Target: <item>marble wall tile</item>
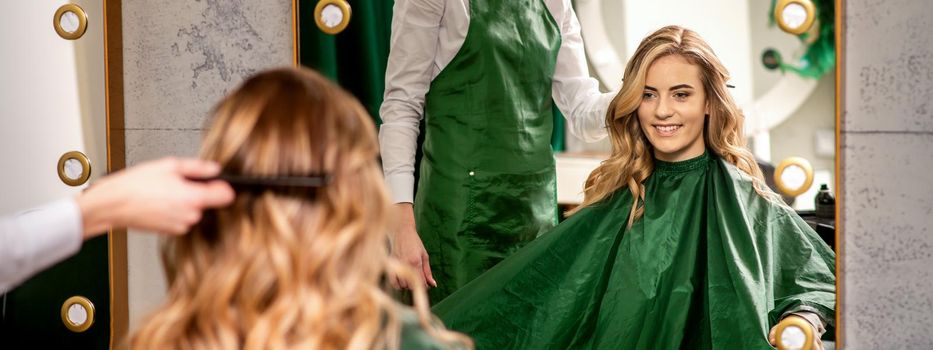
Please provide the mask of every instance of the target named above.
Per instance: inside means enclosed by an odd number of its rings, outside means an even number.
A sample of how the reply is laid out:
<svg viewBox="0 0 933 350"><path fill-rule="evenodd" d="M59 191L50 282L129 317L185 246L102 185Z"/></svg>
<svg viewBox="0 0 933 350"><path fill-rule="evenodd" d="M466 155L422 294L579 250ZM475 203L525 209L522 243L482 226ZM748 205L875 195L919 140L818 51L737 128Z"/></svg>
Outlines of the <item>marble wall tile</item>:
<svg viewBox="0 0 933 350"><path fill-rule="evenodd" d="M844 177L844 190L843 283L841 303L843 312L844 349L933 349L933 334L928 329L933 322L933 261L933 182L930 175L933 169L933 134L907 134L870 133L866 134L845 134L843 147Z"/></svg>
<svg viewBox="0 0 933 350"><path fill-rule="evenodd" d="M269 67L293 65L292 2L288 0L198 0L194 1L160 0L132 0L123 2L126 129L202 128L210 107L245 78L258 71Z"/></svg>
<svg viewBox="0 0 933 350"><path fill-rule="evenodd" d="M845 102L843 120L842 177L844 193L842 275L842 332L844 349L933 349L933 332L928 328L933 322L933 209L933 117L933 36L929 29L933 22L933 2L921 0L894 0L890 1L846 0L845 5Z"/></svg>
<svg viewBox="0 0 933 350"><path fill-rule="evenodd" d="M173 130L125 130L126 150L126 160L128 166L149 160L160 158L166 156L196 156L199 150L203 131L195 129L177 129Z"/></svg>
<svg viewBox="0 0 933 350"><path fill-rule="evenodd" d="M855 115L844 119L844 129L851 131L888 131L933 132L933 48L933 37L930 33L933 26L933 2L925 0L896 0L886 1L864 0L850 0L846 2L845 74L847 80L846 101L846 113Z"/></svg>

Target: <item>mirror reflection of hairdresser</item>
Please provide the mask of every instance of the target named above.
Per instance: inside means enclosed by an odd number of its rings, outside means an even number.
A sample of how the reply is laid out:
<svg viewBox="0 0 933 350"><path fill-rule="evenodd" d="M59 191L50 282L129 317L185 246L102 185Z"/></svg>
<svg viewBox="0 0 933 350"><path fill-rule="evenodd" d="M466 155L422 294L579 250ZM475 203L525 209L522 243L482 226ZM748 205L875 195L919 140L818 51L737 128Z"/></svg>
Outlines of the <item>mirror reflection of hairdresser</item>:
<svg viewBox="0 0 933 350"><path fill-rule="evenodd" d="M193 159L166 158L140 164L105 177L74 198L63 199L8 217L0 217L0 294L8 291L33 275L78 252L83 241L107 232L112 227L128 227L169 234L182 234L193 224L200 220L202 209L223 206L233 201L234 192L224 181L196 182L186 178L204 178L217 175L221 170L216 163Z"/></svg>
<svg viewBox="0 0 933 350"><path fill-rule="evenodd" d="M434 304L554 225L558 216L555 191L555 163L550 143L553 127L553 103L567 118L571 133L591 142L606 137L605 113L612 94L600 94L597 81L588 76L579 24L569 0L494 1L490 0L399 0L395 2L384 101L380 112L383 122L379 135L386 180L403 218L393 237L393 255L421 270ZM414 186L414 170L419 124L423 118L426 132L417 191Z"/></svg>

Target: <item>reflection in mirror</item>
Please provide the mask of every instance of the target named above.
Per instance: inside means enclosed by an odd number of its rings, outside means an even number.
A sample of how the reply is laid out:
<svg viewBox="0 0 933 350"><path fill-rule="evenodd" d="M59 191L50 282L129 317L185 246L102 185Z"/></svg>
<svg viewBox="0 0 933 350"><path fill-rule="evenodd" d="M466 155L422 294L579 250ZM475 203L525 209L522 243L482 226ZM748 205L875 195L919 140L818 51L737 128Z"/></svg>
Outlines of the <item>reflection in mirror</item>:
<svg viewBox="0 0 933 350"><path fill-rule="evenodd" d="M333 28L339 25L343 20L343 14L339 8L335 5L326 5L323 9L321 13L321 19L324 24L329 28Z"/></svg>
<svg viewBox="0 0 933 350"><path fill-rule="evenodd" d="M665 25L675 24L694 29L708 41L730 72L730 91L746 116L744 128L752 151L760 163L774 167L774 162L790 157L803 157L812 165L815 184L826 184L833 190L835 146L834 3L826 0L784 0L762 1L738 0L716 0L700 2L681 0L652 1L624 0L577 0L575 6L581 25L586 52L592 73L600 82L604 90L613 91L619 89L625 64L645 35ZM610 148L608 142L588 144L574 138L568 138L566 147L570 153L607 153ZM814 198L820 186L812 186L805 192L797 194L792 206L798 210L814 210ZM785 20L804 32L799 35L790 34L777 26ZM573 192L579 192L579 185L573 179Z"/></svg>
<svg viewBox="0 0 933 350"><path fill-rule="evenodd" d="M784 169L784 171L781 175L781 179L785 186L791 189L797 190L803 188L807 178L806 174L802 168L796 165L792 165Z"/></svg>
<svg viewBox="0 0 933 350"><path fill-rule="evenodd" d="M780 193L787 196L795 197L808 191L812 184L813 180L813 172L812 167L809 162L805 159L797 157L791 157L782 161L778 166L775 172L774 179Z"/></svg>
<svg viewBox="0 0 933 350"><path fill-rule="evenodd" d="M314 19L317 26L322 32L333 35L340 33L348 26L352 12L349 3L345 0L321 0L316 5L314 11Z"/></svg>
<svg viewBox="0 0 933 350"><path fill-rule="evenodd" d="M781 195L830 247L835 247L835 223L832 192L835 188L836 111L835 48L835 3L830 0L711 0L707 1L669 0L651 1L629 0L577 0L574 4L580 23L591 74L598 79L604 91L617 91L621 86L625 64L646 35L665 25L679 25L695 30L707 41L729 71L730 79L727 83L735 86L730 92L745 116L744 130L750 148L767 177L770 187ZM610 149L609 143L587 144L573 138L567 138L568 154L558 155L558 193L579 193L585 177L574 174L587 174L606 156L594 156L587 160L579 154L607 154ZM795 330L787 329L785 346L794 341ZM795 160L778 166L774 162L787 159ZM826 349L834 348L833 342L823 341ZM588 170L576 165L583 162L591 164ZM814 202L824 196L819 208Z"/></svg>

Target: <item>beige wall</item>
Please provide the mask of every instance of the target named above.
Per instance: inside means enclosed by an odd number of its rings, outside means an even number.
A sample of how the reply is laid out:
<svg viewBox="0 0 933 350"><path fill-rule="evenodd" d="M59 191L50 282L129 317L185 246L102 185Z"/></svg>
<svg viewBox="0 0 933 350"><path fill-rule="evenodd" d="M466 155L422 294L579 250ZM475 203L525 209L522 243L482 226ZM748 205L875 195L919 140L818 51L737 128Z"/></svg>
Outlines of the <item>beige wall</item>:
<svg viewBox="0 0 933 350"><path fill-rule="evenodd" d="M60 156L69 151L80 151L87 155L92 165L92 179L106 173L106 114L104 94L104 57L101 1L73 1L84 9L90 19L84 36L74 41L64 40L56 34L51 20L62 1L37 0L9 2L6 13L13 14L0 23L0 125L0 157L4 162L4 170L0 175L0 181L4 184L0 198L0 215L8 214L53 200L73 195L87 185L72 187L65 185L57 176L57 163Z"/></svg>

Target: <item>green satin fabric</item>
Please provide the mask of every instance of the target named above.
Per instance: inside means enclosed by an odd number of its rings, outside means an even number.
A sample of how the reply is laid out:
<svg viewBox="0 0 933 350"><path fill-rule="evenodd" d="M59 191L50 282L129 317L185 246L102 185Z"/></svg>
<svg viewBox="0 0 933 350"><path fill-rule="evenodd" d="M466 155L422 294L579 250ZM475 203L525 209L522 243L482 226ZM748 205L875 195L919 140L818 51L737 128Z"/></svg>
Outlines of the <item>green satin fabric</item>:
<svg viewBox="0 0 933 350"><path fill-rule="evenodd" d="M430 300L437 302L485 271L556 223L556 185L553 153L550 144L553 127L551 83L560 42L560 30L541 0L470 0L471 20L465 42L455 57L432 82L426 98L425 137L419 183L414 205L417 228L430 258L431 268L439 286L429 291Z"/></svg>
<svg viewBox="0 0 933 350"><path fill-rule="evenodd" d="M718 157L706 155L679 163L656 162L654 171L645 184L645 214L629 229L625 229L633 198L627 189L622 189L603 202L584 209L434 307L434 311L451 328L475 337L478 349L769 349L766 334L785 312L812 310L828 322L831 336L834 323L834 253L801 218L789 209L769 202L755 192L748 177Z"/></svg>

